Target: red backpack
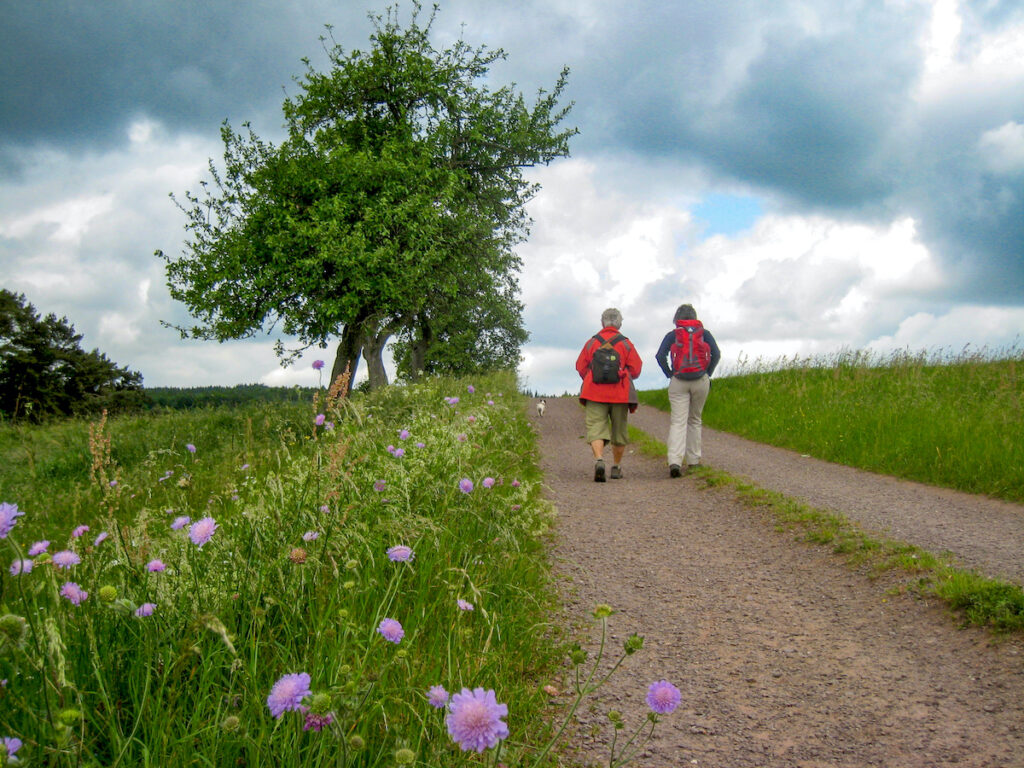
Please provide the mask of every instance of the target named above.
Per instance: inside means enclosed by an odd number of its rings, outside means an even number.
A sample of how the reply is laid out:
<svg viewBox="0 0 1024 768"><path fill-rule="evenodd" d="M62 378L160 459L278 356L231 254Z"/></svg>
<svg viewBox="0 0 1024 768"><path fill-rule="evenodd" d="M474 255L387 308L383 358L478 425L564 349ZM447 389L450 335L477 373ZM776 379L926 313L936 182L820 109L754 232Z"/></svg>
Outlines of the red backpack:
<svg viewBox="0 0 1024 768"><path fill-rule="evenodd" d="M709 344L704 341L702 323L698 320L681 319L676 321L675 340L670 348L670 358L673 374L699 374L706 371L710 363L711 352Z"/></svg>

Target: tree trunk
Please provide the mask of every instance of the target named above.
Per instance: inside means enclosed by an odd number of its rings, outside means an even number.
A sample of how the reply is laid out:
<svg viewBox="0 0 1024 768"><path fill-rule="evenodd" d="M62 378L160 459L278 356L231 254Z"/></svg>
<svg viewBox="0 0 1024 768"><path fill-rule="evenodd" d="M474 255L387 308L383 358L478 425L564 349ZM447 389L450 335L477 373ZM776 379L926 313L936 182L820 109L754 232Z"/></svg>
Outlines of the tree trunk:
<svg viewBox="0 0 1024 768"><path fill-rule="evenodd" d="M410 372L411 378L415 380L421 376L424 372L426 364L426 357L431 338L429 321L425 319L419 325L419 331L410 346Z"/></svg>
<svg viewBox="0 0 1024 768"><path fill-rule="evenodd" d="M363 352L368 368L370 390L375 389L388 385L387 373L382 360L382 354L385 346L391 335L390 329L386 327L382 328L379 333L371 327L367 329L363 339Z"/></svg>
<svg viewBox="0 0 1024 768"><path fill-rule="evenodd" d="M360 342L362 335L362 323L351 323L345 325L337 350L331 374L331 384L344 373L347 365L349 372L349 380L346 394L351 393L359 362L361 346Z"/></svg>

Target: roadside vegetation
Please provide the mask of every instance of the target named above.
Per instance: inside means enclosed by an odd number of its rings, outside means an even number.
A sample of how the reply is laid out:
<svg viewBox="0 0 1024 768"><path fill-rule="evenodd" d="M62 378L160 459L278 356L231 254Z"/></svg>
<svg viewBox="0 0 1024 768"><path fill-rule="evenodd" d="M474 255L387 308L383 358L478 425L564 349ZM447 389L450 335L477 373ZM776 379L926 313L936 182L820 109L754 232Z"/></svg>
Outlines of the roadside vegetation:
<svg viewBox="0 0 1024 768"><path fill-rule="evenodd" d="M550 512L541 497L534 439L510 374L463 381L433 379L414 386L386 389L354 401L321 393L315 405L281 403L1 428L0 525L0 733L31 765L306 765L477 764L477 752L447 734L441 687L454 696L463 688L497 692L490 735L501 735L497 712L508 703L506 756L536 756L550 731L545 718L549 684L568 648L550 623L554 600L543 550Z"/></svg>
<svg viewBox="0 0 1024 768"><path fill-rule="evenodd" d="M1024 350L1017 347L996 352L964 353L952 358L936 353L896 353L884 358L868 352L845 352L810 358L783 358L772 363L744 361L731 376L715 377L704 414L705 425L758 441L791 449L819 458L876 472L1017 502L1024 502ZM640 392L640 401L668 411L667 392L663 389Z"/></svg>
<svg viewBox="0 0 1024 768"><path fill-rule="evenodd" d="M949 606L962 623L986 627L997 633L1024 632L1024 590L1018 585L954 566L950 557L945 554L934 554L913 545L867 533L842 514L815 508L776 492L767 490L711 467L701 466L693 473L705 487L729 486L744 505L765 509L772 515L777 530L793 532L803 542L829 547L854 567L863 567L873 578L886 573L904 574L897 589L939 599ZM644 455L664 459L666 445L642 430L629 426L630 442Z"/></svg>

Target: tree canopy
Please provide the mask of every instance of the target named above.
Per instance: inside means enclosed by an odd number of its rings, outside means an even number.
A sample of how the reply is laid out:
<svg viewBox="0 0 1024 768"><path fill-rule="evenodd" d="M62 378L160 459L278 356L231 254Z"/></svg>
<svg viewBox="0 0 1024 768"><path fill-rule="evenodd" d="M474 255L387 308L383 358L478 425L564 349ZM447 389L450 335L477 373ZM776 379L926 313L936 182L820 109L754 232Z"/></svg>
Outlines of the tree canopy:
<svg viewBox="0 0 1024 768"><path fill-rule="evenodd" d="M42 317L23 295L0 289L0 413L15 419L28 417L34 420L53 415L77 415L106 409L114 411L138 408L144 403L141 374L119 367L96 349L87 352L80 348L81 335L77 333L66 317L58 319L53 313Z"/></svg>
<svg viewBox="0 0 1024 768"><path fill-rule="evenodd" d="M299 340L297 348L276 347L285 363L311 345L324 346L340 336L332 378L349 366L353 374L362 351L370 364L371 379L383 374L379 356L389 338L399 333L407 351L402 370L409 376L437 367L450 368L455 350L440 347L459 338L465 354L472 355L474 344L502 338L501 359L515 366L526 337L516 296L519 260L512 249L529 233L525 205L537 190L523 178L523 169L568 155L568 143L575 130L559 128L571 106L559 106L569 73L563 69L551 91L540 89L532 105L511 85L492 90L482 84L492 64L505 57L504 51L472 47L462 40L445 49L436 49L429 38L436 11L421 25L421 7L416 3L408 26L400 25L396 7L372 18L371 49L347 53L328 36L323 42L331 67L319 73L307 59L297 96L284 99L286 137L278 147L261 139L245 124L241 133L223 124L223 168L210 163L211 181L178 204L187 215L185 251L178 259L164 255L171 296L185 303L198 324L179 330L187 337L227 340L275 330Z"/></svg>

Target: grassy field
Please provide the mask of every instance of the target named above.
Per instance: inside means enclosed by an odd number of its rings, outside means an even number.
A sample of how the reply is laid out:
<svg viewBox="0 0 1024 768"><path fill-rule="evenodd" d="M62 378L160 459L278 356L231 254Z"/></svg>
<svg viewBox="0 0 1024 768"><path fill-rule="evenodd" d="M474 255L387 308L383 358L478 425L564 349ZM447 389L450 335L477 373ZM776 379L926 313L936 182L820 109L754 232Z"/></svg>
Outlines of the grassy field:
<svg viewBox="0 0 1024 768"><path fill-rule="evenodd" d="M964 355L949 361L936 356L897 354L884 358L861 352L846 352L827 357L781 360L774 363L743 366L735 375L714 379L703 420L710 427L851 466L928 483L1020 502L1024 501L1024 352L1016 348L996 355ZM640 401L668 411L666 389L640 392Z"/></svg>
<svg viewBox="0 0 1024 768"><path fill-rule="evenodd" d="M480 765L481 758L448 736L438 688L490 691L509 708L502 759L518 765L539 759L551 734L549 696L541 690L559 671L567 649L564 635L550 624L554 603L544 549L550 511L541 497L534 437L510 375L467 382L435 380L362 398L146 415L101 422L74 421L29 428L0 425L0 552L0 738L20 740L19 758L31 765L79 766Z"/></svg>

